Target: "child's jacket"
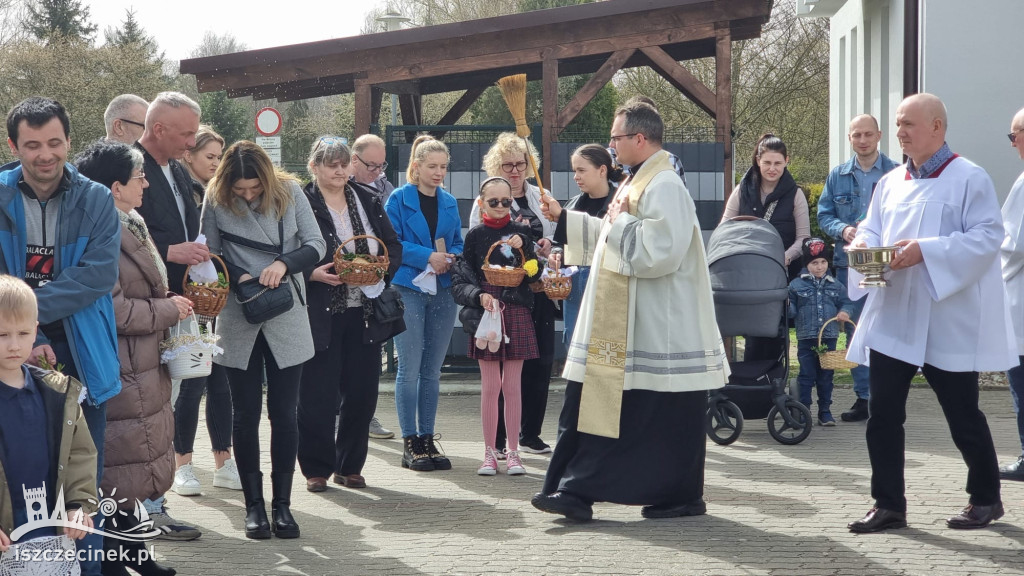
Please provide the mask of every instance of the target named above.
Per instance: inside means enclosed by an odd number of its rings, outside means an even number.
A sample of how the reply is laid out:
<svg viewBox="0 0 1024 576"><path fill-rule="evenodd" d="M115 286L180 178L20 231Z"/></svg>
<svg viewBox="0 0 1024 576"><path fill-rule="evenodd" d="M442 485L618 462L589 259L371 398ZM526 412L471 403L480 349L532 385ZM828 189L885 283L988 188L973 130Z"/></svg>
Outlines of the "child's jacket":
<svg viewBox="0 0 1024 576"><path fill-rule="evenodd" d="M842 311L853 314L853 303L847 295L847 288L828 274L819 279L806 272L789 284L789 318L795 318L796 336L798 340L817 339L821 326ZM823 335L824 338L837 338L839 333L839 322L834 322L827 326Z"/></svg>

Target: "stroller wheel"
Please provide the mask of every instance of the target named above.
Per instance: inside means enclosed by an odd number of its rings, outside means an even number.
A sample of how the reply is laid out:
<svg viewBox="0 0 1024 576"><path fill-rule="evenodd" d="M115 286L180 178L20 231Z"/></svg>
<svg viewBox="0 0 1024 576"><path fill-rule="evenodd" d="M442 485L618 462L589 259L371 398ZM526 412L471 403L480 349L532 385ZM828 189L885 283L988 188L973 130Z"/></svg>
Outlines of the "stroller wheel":
<svg viewBox="0 0 1024 576"><path fill-rule="evenodd" d="M736 404L728 400L721 400L710 405L706 417L706 430L709 437L716 443L722 445L727 445L735 442L742 432L744 422L741 410Z"/></svg>
<svg viewBox="0 0 1024 576"><path fill-rule="evenodd" d="M772 408L767 417L769 434L778 442L787 445L795 445L806 439L810 434L813 425L810 410L802 404L789 398L785 403L786 413L780 412L777 406Z"/></svg>

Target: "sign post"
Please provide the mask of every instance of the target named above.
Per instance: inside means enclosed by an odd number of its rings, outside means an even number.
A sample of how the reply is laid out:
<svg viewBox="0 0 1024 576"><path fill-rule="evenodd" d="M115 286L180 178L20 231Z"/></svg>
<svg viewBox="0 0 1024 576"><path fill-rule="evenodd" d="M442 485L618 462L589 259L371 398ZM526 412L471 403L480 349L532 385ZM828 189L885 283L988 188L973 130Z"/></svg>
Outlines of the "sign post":
<svg viewBox="0 0 1024 576"><path fill-rule="evenodd" d="M280 166L282 161L281 150L281 137L277 135L280 131L283 125L282 116L278 110L270 107L266 107L258 111L255 118L255 126L256 130L259 135L255 139L255 143L266 151L268 155L276 166Z"/></svg>

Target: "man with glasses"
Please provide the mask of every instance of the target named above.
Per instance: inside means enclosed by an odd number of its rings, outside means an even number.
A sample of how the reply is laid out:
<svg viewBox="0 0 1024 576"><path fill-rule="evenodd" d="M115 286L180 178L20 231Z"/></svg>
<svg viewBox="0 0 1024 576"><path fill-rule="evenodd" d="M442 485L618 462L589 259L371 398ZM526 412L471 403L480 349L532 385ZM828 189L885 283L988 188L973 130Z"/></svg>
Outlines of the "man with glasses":
<svg viewBox="0 0 1024 576"><path fill-rule="evenodd" d="M388 180L385 173L387 168L385 142L379 137L373 134L364 134L356 139L352 147L353 159L352 157L353 174L351 178L360 183L366 185L380 196L383 202L387 200L394 188L393 184ZM380 439L389 439L394 437L394 432L383 427L375 415L370 421L368 434L371 438Z"/></svg>
<svg viewBox="0 0 1024 576"><path fill-rule="evenodd" d="M104 114L104 121L107 140L119 141L132 146L143 136L145 125L145 118L149 104L145 99L133 94L123 94L114 98L108 105Z"/></svg>
<svg viewBox="0 0 1024 576"><path fill-rule="evenodd" d="M1012 187L1008 197L1002 208L1003 221L1006 235L1001 248L1003 277L1011 312L1010 316L1016 337L1019 360L1024 364L1024 173L1022 173ZM1021 456L1013 463L1000 467L999 472L1001 480L1024 481L1024 367L1016 366L1007 372L1015 412L1019 438L1022 448ZM1020 109L1013 118L1008 136L1011 144L1016 150L1020 158L1024 161L1024 109Z"/></svg>
<svg viewBox="0 0 1024 576"><path fill-rule="evenodd" d="M670 161L674 169L683 181L684 185L686 184L685 171L683 163L677 156L670 152L666 151ZM646 104L657 111L657 107L655 103L651 98L641 95L637 95L629 99L625 104L641 103ZM616 148L610 145L607 149L612 158L613 163L620 165L627 176L631 173L631 167L627 165L622 164L618 158Z"/></svg>

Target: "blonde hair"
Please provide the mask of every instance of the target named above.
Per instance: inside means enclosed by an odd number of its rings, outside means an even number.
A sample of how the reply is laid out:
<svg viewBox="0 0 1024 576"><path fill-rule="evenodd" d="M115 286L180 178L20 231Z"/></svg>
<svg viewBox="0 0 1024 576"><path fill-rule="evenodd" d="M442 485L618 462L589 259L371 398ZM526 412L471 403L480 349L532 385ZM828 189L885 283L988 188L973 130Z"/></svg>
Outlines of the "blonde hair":
<svg viewBox="0 0 1024 576"><path fill-rule="evenodd" d="M540 168L540 159L535 148L529 141L511 132L505 132L498 135L494 143L483 158L483 169L490 176L502 176L501 164L504 155L521 155L529 162L527 155L532 156L534 164Z"/></svg>
<svg viewBox="0 0 1024 576"><path fill-rule="evenodd" d="M414 140L411 151L409 167L407 167L406 174L407 181L412 184L418 184L418 174L414 167L425 161L427 155L433 153L439 152L449 156L449 152L445 144L428 135L421 135Z"/></svg>
<svg viewBox="0 0 1024 576"><path fill-rule="evenodd" d="M35 322L38 316L37 299L32 289L22 279L8 275L0 275L0 319L7 321L17 322L29 320Z"/></svg>
<svg viewBox="0 0 1024 576"><path fill-rule="evenodd" d="M279 217L284 214L293 199L289 184L298 185L298 180L295 176L276 167L264 150L253 142L243 140L233 144L225 151L223 159L207 187L207 196L214 206L225 206L238 215L243 212L232 191L233 184L242 179L258 179L263 187L262 201L256 211L265 215L273 209L275 215Z"/></svg>
<svg viewBox="0 0 1024 576"><path fill-rule="evenodd" d="M218 134L209 124L200 124L195 136L195 145L189 149L189 154L195 154L211 141L219 142L223 146L225 145L225 141L223 137Z"/></svg>

